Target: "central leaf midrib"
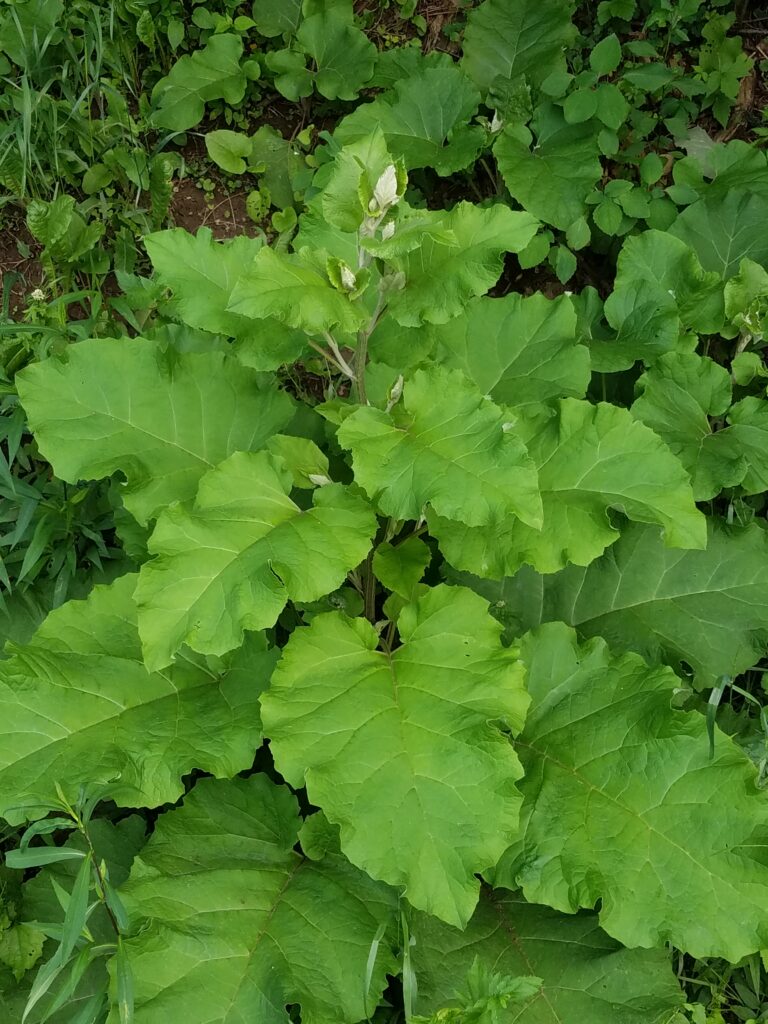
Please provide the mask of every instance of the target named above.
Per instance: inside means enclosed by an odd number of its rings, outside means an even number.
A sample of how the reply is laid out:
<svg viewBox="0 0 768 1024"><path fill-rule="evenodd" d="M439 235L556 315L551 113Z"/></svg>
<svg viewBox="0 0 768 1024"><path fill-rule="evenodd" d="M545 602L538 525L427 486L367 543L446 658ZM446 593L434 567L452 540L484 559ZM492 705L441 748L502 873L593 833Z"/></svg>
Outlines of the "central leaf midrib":
<svg viewBox="0 0 768 1024"><path fill-rule="evenodd" d="M413 461L408 468L412 468L419 456L427 455L444 465L464 474L481 487L490 489L504 500L508 507L510 503L508 495L494 483L493 466L486 466L483 476L471 466L463 465L464 460L472 458L488 440L488 436L478 435L477 445L472 450L462 453L459 458L446 455L436 449L434 444L466 437L466 431L460 431L454 435L440 437L433 442L423 440L424 436L444 425L439 423L428 428L420 429L415 433L412 428L415 424L403 427L393 424L393 429L402 435L400 445L412 444L415 450ZM522 471L525 467L523 463L512 465L503 465L496 468ZM501 455L505 454L500 449L502 445L495 443L492 449ZM457 417L452 416L443 423L449 423ZM490 459L491 451L486 447L486 451ZM431 496L428 501L432 502Z"/></svg>
<svg viewBox="0 0 768 1024"><path fill-rule="evenodd" d="M498 916L499 922L498 927L504 930L509 936L513 944L517 949L531 975L537 976L536 969L523 945L520 937L508 916L505 912L505 908L491 896L490 901ZM546 986L544 983L538 993L527 1002L515 1019L520 1019L522 1014L526 1012L529 1006L539 998L543 999L552 1015L553 1024L563 1024L562 1019L557 1013L547 994Z"/></svg>

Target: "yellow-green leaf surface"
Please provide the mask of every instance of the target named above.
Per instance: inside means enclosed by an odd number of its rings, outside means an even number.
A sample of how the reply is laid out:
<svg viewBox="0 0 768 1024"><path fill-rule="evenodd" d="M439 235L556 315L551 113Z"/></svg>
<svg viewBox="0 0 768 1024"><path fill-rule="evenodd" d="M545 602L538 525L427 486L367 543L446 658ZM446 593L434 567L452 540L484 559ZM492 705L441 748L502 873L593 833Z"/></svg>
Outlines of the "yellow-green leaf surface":
<svg viewBox="0 0 768 1024"><path fill-rule="evenodd" d="M515 650L500 646L500 626L489 615L486 602L469 590L438 586L401 612L398 625L402 645L390 654L378 649L378 635L369 622L332 613L316 617L309 628L295 631L262 699L262 712L276 765L293 787L306 783L308 795L340 829L342 850L350 860L373 876L403 888L411 904L462 927L471 915L480 892L476 873L494 865L517 825L519 765L509 738L498 723L514 733L520 731L527 703Z"/></svg>
<svg viewBox="0 0 768 1024"><path fill-rule="evenodd" d="M287 327L275 319L255 320L229 311L227 307L235 284L263 246L260 239L241 235L225 241L215 241L209 228L200 228L194 236L180 227L152 233L143 240L159 281L173 292L173 297L164 310L190 326L237 339L235 350L243 364L261 370L275 369L284 363L294 361L306 348L306 337L300 332Z"/></svg>
<svg viewBox="0 0 768 1024"><path fill-rule="evenodd" d="M202 653L220 655L240 645L245 631L272 627L288 600L314 601L336 589L367 554L376 528L375 515L364 500L337 483L316 489L311 507L303 512L289 497L293 477L283 461L267 452L236 453L202 479L194 504L173 506L160 515L148 546L154 559L142 566L135 598L139 606L139 627L147 665L156 670L169 664L183 643Z"/></svg>
<svg viewBox="0 0 768 1024"><path fill-rule="evenodd" d="M433 327L432 333L438 344L438 356L445 365L462 369L484 394L488 394L497 402L517 407L538 403L560 397L584 398L590 378L590 355L587 347L577 343L575 310L567 295L551 300L539 293L526 297L512 293L501 298L480 298L470 301L462 314L445 324Z"/></svg>
<svg viewBox="0 0 768 1024"><path fill-rule="evenodd" d="M649 230L627 238L618 257L614 290L606 302L606 317L616 329L629 318L636 316L636 307L655 302L657 310L670 307L677 310L684 327L703 333L716 333L723 324L723 289L716 273L704 270L693 250L669 233L656 230Z"/></svg>
<svg viewBox="0 0 768 1024"><path fill-rule="evenodd" d="M105 477L119 470L126 478L124 500L126 507L143 525L174 500L186 500L194 495L201 476L234 451L258 449L292 419L293 401L270 381L265 386L260 376L219 352L186 354L164 353L156 342L138 338L86 340L67 349L66 360L51 358L27 367L15 377L19 393L40 450L60 477L68 482Z"/></svg>
<svg viewBox="0 0 768 1024"><path fill-rule="evenodd" d="M635 521L662 524L667 545L689 549L703 548L706 543L706 521L694 504L689 476L667 447L649 428L634 420L628 410L603 403L597 405L564 398L551 410L543 409L520 421L519 431L538 470L544 514L541 531L511 517L474 530L441 517L437 507L428 513L428 520L446 558L457 568L496 580L513 573L527 562L543 573L554 572L570 562L586 566L619 537L619 530L609 521L608 510L613 508Z"/></svg>
<svg viewBox="0 0 768 1024"><path fill-rule="evenodd" d="M750 396L734 404L728 412L727 419L730 426L723 432L731 436L734 446L746 462L746 473L740 483L746 494L759 494L768 488L768 408L768 402L758 397Z"/></svg>
<svg viewBox="0 0 768 1024"><path fill-rule="evenodd" d="M414 534L394 545L384 541L377 547L373 557L372 567L377 579L388 589L407 600L411 597L431 560L431 550L425 542Z"/></svg>
<svg viewBox="0 0 768 1024"><path fill-rule="evenodd" d="M497 281L503 271L503 257L506 252L519 252L527 246L537 232L538 222L527 212L511 210L507 205L498 204L484 208L467 202L461 202L447 212L433 213L429 219L434 227L453 233L452 241L445 241L435 234L427 235L420 246L393 260L393 264L405 277L405 288L392 294L389 304L390 314L403 326L417 326L423 322L441 324L460 314L469 299L486 293Z"/></svg>
<svg viewBox="0 0 768 1024"><path fill-rule="evenodd" d="M710 756L705 716L672 709L672 696L680 682L669 668L650 668L634 653L613 658L600 638L579 646L574 630L554 622L526 636L521 647L532 704L524 732L516 744L525 770L520 836L497 867L494 883L507 887L521 886L527 899L567 912L600 904L600 925L626 946L659 946L667 941L697 957L720 956L733 962L768 945L768 921L763 909L768 899L768 869L764 856L768 813L768 795L756 786L756 768L730 738L714 729L714 756Z"/></svg>
<svg viewBox="0 0 768 1024"><path fill-rule="evenodd" d="M351 301L347 293L336 290L327 278L298 255L284 255L264 246L234 286L228 306L229 311L244 317L259 319L273 317L289 327L298 328L309 334L319 334L337 328L344 332L354 332L365 319L364 311Z"/></svg>
<svg viewBox="0 0 768 1024"><path fill-rule="evenodd" d="M155 806L177 800L184 790L181 777L196 769L227 777L250 766L261 735L257 700L274 662L257 636L228 662L207 665L202 659L185 657L165 673L149 673L143 665L132 596L137 577L127 574L108 587L98 586L86 601L73 601L52 612L28 644L11 648L11 658L0 663L0 813L14 822L25 819L20 805L55 801L57 782L71 801L77 798L79 786L108 784L105 794L122 806ZM30 816L40 816L39 807L30 809Z"/></svg>
<svg viewBox="0 0 768 1024"><path fill-rule="evenodd" d="M235 283L262 248L262 241L257 238L239 236L224 242L215 240L209 228L200 228L194 236L180 227L148 234L143 240L156 274L161 283L173 291L172 309L183 322L197 328L234 337L253 332L253 322L227 311L227 304Z"/></svg>
<svg viewBox="0 0 768 1024"><path fill-rule="evenodd" d="M384 513L398 519L418 519L428 505L445 518L476 526L507 516L519 516L534 529L541 524L541 507L535 469L505 412L488 399L460 372L435 367L417 372L405 383L402 399L389 413L369 406L360 407L347 417L338 432L339 443L351 451L356 481Z"/></svg>
<svg viewBox="0 0 768 1024"><path fill-rule="evenodd" d="M396 912L395 894L356 869L338 854L328 853L319 861L307 860L294 850L300 825L296 800L289 790L261 776L227 781L201 780L180 806L161 817L154 833L134 863L129 881L120 889L133 932L124 945L135 988L135 1024L166 1024L187 1021L191 1024L289 1024L288 1004L299 1004L306 1024L352 1024L369 1016L381 996L387 973L395 974L397 965L388 949L395 935L385 930ZM367 967L372 943L377 937L382 940L376 961ZM114 1008L108 1022L118 1024L118 1012Z"/></svg>

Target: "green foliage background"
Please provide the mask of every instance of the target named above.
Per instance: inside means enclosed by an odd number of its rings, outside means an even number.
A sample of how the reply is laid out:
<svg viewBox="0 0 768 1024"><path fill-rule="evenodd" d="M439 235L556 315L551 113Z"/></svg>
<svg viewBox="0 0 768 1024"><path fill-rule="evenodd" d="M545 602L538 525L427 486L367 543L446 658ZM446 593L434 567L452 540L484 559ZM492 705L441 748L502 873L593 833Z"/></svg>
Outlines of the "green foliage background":
<svg viewBox="0 0 768 1024"><path fill-rule="evenodd" d="M354 5L348 0L210 4L12 0L0 3L0 202L11 226L25 223L40 285L14 306L15 274L4 274L0 450L1 732L0 1007L5 1021L60 1024L455 1022L670 1024L768 1020L763 959L768 948L765 665L768 595L765 321L768 316L768 160L762 146L760 54L744 49L748 12L705 0L483 0L436 13L408 0ZM209 197L245 189L247 218L226 238L174 226L174 194L191 176Z"/></svg>

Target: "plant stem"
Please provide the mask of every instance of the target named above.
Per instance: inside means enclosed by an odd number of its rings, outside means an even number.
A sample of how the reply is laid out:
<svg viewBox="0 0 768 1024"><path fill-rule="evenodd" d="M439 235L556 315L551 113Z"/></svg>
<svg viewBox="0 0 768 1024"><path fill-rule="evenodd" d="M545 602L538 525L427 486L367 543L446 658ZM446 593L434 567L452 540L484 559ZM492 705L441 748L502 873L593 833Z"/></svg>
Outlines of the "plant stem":
<svg viewBox="0 0 768 1024"><path fill-rule="evenodd" d="M355 378L358 400L362 404L368 404L366 391L365 376L369 338L373 332L384 309L385 303L384 296L380 293L372 316L367 326L358 332L358 340L355 361Z"/></svg>
<svg viewBox="0 0 768 1024"><path fill-rule="evenodd" d="M342 370L351 380L355 380L355 373L343 357L337 343L330 332L325 332L324 336L333 354L335 360L337 364Z"/></svg>
<svg viewBox="0 0 768 1024"><path fill-rule="evenodd" d="M372 565L373 557L373 551L371 551L366 560L364 571L364 615L371 623L375 623L375 578Z"/></svg>
<svg viewBox="0 0 768 1024"><path fill-rule="evenodd" d="M356 374L355 379L357 392L358 402L363 405L368 405L365 381L365 372L367 357L368 338L364 331L359 334L356 358Z"/></svg>
<svg viewBox="0 0 768 1024"><path fill-rule="evenodd" d="M744 352L752 340L754 335L747 331L742 331L734 353L734 358Z"/></svg>
<svg viewBox="0 0 768 1024"><path fill-rule="evenodd" d="M355 380L355 374L344 361L344 365L340 364L333 355L320 345L310 339L307 339L310 346L312 348L326 359L330 363L336 367L339 371L353 381Z"/></svg>
<svg viewBox="0 0 768 1024"><path fill-rule="evenodd" d="M99 897L105 909L116 934L116 935L121 936L121 930L106 897L106 881L100 865L98 859L85 823L78 817L76 818L79 829L85 840L91 854L92 864L97 880L97 888Z"/></svg>
<svg viewBox="0 0 768 1024"><path fill-rule="evenodd" d="M394 641L395 627L395 621L390 621L387 630L386 637L384 638L384 642L387 649L390 653L392 650L392 646Z"/></svg>

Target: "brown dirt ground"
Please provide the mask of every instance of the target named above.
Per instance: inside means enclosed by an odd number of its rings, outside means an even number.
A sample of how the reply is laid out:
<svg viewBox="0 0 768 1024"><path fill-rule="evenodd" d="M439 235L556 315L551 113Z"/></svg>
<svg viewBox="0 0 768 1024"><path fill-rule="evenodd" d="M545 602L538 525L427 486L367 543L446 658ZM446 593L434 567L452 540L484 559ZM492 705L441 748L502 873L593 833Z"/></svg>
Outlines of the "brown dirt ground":
<svg viewBox="0 0 768 1024"><path fill-rule="evenodd" d="M252 234L253 224L246 215L245 202L249 187L248 178L244 177L242 186L234 190L207 157L203 133L189 136L188 141L181 151L185 170L182 177L174 179L169 220L171 226L177 226L194 233L200 226L209 227L216 239L225 239L243 233ZM197 183L203 177L208 178L215 183L215 190L209 194Z"/></svg>
<svg viewBox="0 0 768 1024"><path fill-rule="evenodd" d="M171 204L171 215L174 225L193 233L201 226L208 226L216 239L227 239L239 234L253 234L254 225L247 216L245 205L247 193L243 191L232 194L216 189L209 201L205 192L197 186L193 180L186 178L175 184Z"/></svg>
<svg viewBox="0 0 768 1024"><path fill-rule="evenodd" d="M23 215L19 209L8 204L0 214L0 309L6 300L3 290L2 277L6 274L17 275L11 284L10 308L12 315L16 315L25 307L27 295L42 282L42 271L37 257L41 247L33 240L26 227ZM25 256L19 249L19 242L31 250L31 256Z"/></svg>

